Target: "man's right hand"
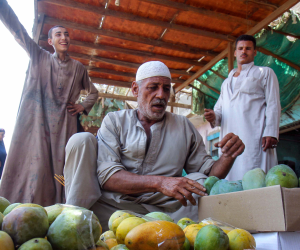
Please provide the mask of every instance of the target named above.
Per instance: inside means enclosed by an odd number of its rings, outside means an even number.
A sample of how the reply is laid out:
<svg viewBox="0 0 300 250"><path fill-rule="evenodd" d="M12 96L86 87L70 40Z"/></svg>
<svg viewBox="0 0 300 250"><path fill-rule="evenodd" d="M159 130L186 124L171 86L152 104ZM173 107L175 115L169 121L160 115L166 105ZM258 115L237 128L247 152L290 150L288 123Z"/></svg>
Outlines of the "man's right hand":
<svg viewBox="0 0 300 250"><path fill-rule="evenodd" d="M171 197L173 197L181 202L183 206L187 206L187 200L188 200L194 205L196 205L196 201L192 195L192 192L201 196L205 196L207 195L206 190L202 185L197 182L187 178L183 177L164 177L162 180L161 184L160 189L159 191L165 195Z"/></svg>
<svg viewBox="0 0 300 250"><path fill-rule="evenodd" d="M213 110L209 109L204 109L204 116L207 121L211 123L212 123L214 122L216 118L215 113Z"/></svg>

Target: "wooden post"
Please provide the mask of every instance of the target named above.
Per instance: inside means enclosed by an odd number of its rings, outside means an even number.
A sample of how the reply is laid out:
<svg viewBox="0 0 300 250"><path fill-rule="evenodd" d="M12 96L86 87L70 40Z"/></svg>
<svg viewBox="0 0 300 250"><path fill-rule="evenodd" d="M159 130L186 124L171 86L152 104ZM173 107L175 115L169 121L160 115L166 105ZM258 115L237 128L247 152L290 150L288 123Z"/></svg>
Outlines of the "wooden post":
<svg viewBox="0 0 300 250"><path fill-rule="evenodd" d="M233 44L232 42L228 42L228 75L229 73L233 68L234 66L234 57Z"/></svg>

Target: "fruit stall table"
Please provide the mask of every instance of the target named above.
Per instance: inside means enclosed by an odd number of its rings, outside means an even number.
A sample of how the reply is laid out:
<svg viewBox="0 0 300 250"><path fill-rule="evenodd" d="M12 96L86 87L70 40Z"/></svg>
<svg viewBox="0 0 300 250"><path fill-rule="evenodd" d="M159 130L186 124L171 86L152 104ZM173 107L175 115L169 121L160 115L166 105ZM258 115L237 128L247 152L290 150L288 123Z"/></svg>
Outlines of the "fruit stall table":
<svg viewBox="0 0 300 250"><path fill-rule="evenodd" d="M256 241L256 250L299 250L300 248L300 232L270 232L268 233L262 233L252 234L254 237Z"/></svg>

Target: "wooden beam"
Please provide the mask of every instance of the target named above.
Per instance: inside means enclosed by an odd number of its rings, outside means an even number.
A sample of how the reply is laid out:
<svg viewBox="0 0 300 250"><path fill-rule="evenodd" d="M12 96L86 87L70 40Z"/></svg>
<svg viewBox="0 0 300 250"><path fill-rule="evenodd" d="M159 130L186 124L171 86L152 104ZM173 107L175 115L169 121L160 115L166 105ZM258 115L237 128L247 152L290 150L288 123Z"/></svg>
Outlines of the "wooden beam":
<svg viewBox="0 0 300 250"><path fill-rule="evenodd" d="M89 66L86 66L86 68L89 72L93 71L91 72L96 72L108 74L113 75L122 76L126 77L133 78L132 81L135 79L136 74L127 72L116 71L114 70L102 68L98 68Z"/></svg>
<svg viewBox="0 0 300 250"><path fill-rule="evenodd" d="M298 0L288 0L278 8L272 13L263 20L260 22L255 26L249 30L246 34L251 35L253 35L260 31L262 29L266 27L273 21L296 4L300 1Z"/></svg>
<svg viewBox="0 0 300 250"><path fill-rule="evenodd" d="M228 47L223 52L221 52L218 56L214 58L209 62L202 68L199 70L182 84L175 89L175 91L176 93L182 89L187 86L192 82L199 77L208 70L209 70L219 61L227 56Z"/></svg>
<svg viewBox="0 0 300 250"><path fill-rule="evenodd" d="M218 100L212 96L205 93L198 88L193 85L194 84L189 84L189 86L201 93L215 100Z"/></svg>
<svg viewBox="0 0 300 250"><path fill-rule="evenodd" d="M122 66L124 67L138 69L138 68L141 64L134 63L123 61L121 61L113 59L105 58L97 56L91 56L84 54L72 52L68 52L68 53L71 57L79 59L83 59L92 61L97 62L102 62L115 65ZM183 70L169 69L171 73L171 74L175 74L191 76L192 74Z"/></svg>
<svg viewBox="0 0 300 250"><path fill-rule="evenodd" d="M66 28L80 30L94 33L101 36L111 37L129 41L140 43L163 48L172 50L181 51L187 53L198 54L208 56L216 56L218 53L211 51L205 50L198 48L185 45L175 44L153 39L143 37L115 31L109 30L100 29L72 22L62 20L49 17L45 17L45 23L52 25L61 25Z"/></svg>
<svg viewBox="0 0 300 250"><path fill-rule="evenodd" d="M128 101L137 101L137 99L136 97L126 96L112 94L108 94L99 92L98 94L100 96L98 97L109 98L121 100ZM168 106L175 107L190 109L191 109L191 105L178 103L172 102L168 102Z"/></svg>
<svg viewBox="0 0 300 250"><path fill-rule="evenodd" d="M216 71L211 69L210 70L210 71L217 75L219 77L223 79L224 80L227 78L225 77Z"/></svg>
<svg viewBox="0 0 300 250"><path fill-rule="evenodd" d="M196 80L198 81L205 86L219 95L220 95L220 91L219 91L216 89L210 86L206 83L198 79Z"/></svg>
<svg viewBox="0 0 300 250"><path fill-rule="evenodd" d="M204 8L196 7L183 3L167 0L140 0L146 2L147 2L172 8L183 11L188 11L193 12L198 14L215 18L220 20L243 24L250 26L254 26L257 22L250 20L232 15L221 13L216 11L212 11Z"/></svg>
<svg viewBox="0 0 300 250"><path fill-rule="evenodd" d="M262 53L266 55L272 56L273 57L283 62L291 67L292 67L300 72L300 66L297 65L277 55L261 47L257 47L257 50Z"/></svg>
<svg viewBox="0 0 300 250"><path fill-rule="evenodd" d="M272 32L284 35L284 36L288 36L292 37L296 39L300 39L300 36L299 36L292 34L284 32L274 29L270 27L267 27L266 29L271 31Z"/></svg>
<svg viewBox="0 0 300 250"><path fill-rule="evenodd" d="M278 8L279 6L269 2L265 0L239 0L237 1L244 2L246 4L251 3L253 4L262 6L262 5L266 8L271 8L273 10Z"/></svg>
<svg viewBox="0 0 300 250"><path fill-rule="evenodd" d="M107 85L119 87L131 88L131 83L129 82L118 81L114 80L100 78L92 77L91 78L92 83L104 84Z"/></svg>
<svg viewBox="0 0 300 250"><path fill-rule="evenodd" d="M204 30L189 27L175 24L168 22L156 20L139 16L129 13L122 12L109 9L106 9L102 7L98 7L70 0L39 0L39 1L48 3L59 6L72 8L89 12L104 16L113 16L113 17L127 20L137 22L143 23L164 28L176 30L181 32L194 34L215 39L229 41L234 41L236 37L230 36L232 35L221 34Z"/></svg>
<svg viewBox="0 0 300 250"><path fill-rule="evenodd" d="M286 2L267 17L262 21L248 31L246 34L250 35L254 35L255 34L265 27L283 13L287 10L294 6L298 1L299 0L289 0ZM203 74L212 67L219 61L228 55L228 48L226 48L226 49L219 54L219 55L214 58L192 76L188 79L182 84L175 89L176 93L182 89L187 86L192 82Z"/></svg>
<svg viewBox="0 0 300 250"><path fill-rule="evenodd" d="M34 40L37 44L38 43L40 35L41 35L44 23L45 14L41 13L39 18L38 19L38 23L36 27L34 38Z"/></svg>
<svg viewBox="0 0 300 250"><path fill-rule="evenodd" d="M228 59L228 75L229 73L234 67L234 54L233 47L233 43L229 42L228 43L228 57L227 55Z"/></svg>
<svg viewBox="0 0 300 250"><path fill-rule="evenodd" d="M190 65L200 66L200 67L205 65L205 63L194 60L178 57L169 56L148 52L122 48L105 45L79 41L75 40L71 40L71 45L82 47L90 49L95 49L105 51L110 51L116 53L122 53L131 55L138 56L145 58L155 58L159 60L167 60L167 61L183 63ZM40 35L40 40L45 41L47 41L47 36L43 35L41 37Z"/></svg>

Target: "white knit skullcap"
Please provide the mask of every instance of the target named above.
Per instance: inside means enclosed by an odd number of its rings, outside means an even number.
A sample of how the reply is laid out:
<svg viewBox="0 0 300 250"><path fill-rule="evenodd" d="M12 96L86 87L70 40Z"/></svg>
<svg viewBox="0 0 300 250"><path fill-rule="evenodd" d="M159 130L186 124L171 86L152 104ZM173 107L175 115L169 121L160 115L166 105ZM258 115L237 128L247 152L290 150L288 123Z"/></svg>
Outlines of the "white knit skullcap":
<svg viewBox="0 0 300 250"><path fill-rule="evenodd" d="M163 63L159 61L150 61L141 65L138 69L136 75L136 81L139 81L150 77L161 76L167 77L171 79L171 75L169 70L167 66Z"/></svg>

